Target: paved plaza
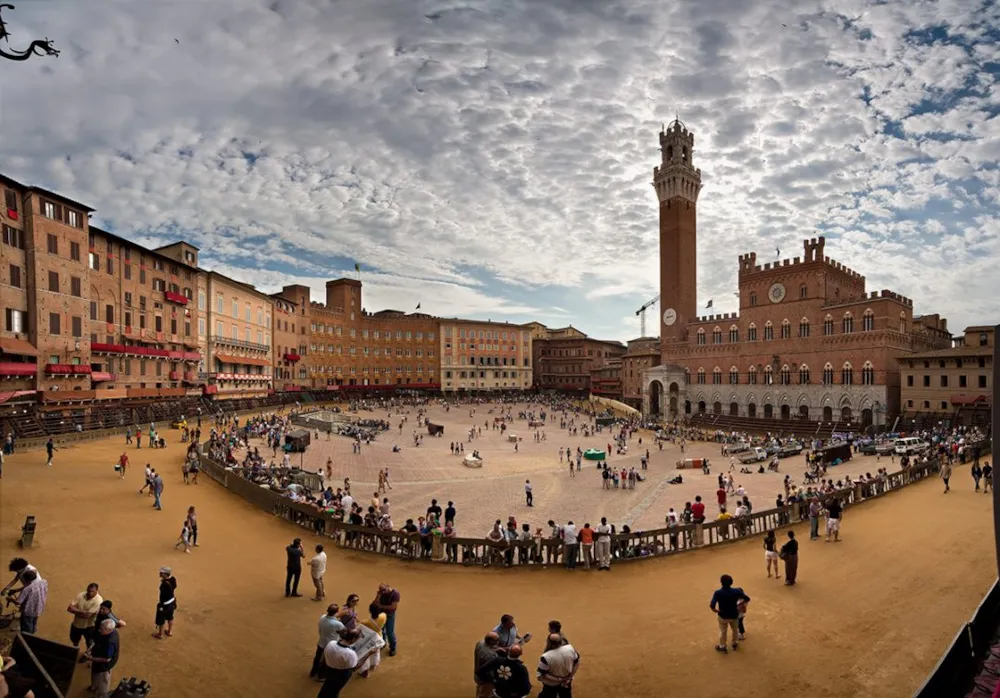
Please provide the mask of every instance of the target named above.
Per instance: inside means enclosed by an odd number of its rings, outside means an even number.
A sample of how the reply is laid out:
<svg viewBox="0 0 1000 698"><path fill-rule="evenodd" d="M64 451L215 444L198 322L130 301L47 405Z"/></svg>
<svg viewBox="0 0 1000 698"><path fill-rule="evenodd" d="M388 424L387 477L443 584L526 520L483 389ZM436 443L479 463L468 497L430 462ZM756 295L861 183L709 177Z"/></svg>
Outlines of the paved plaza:
<svg viewBox="0 0 1000 698"><path fill-rule="evenodd" d="M393 426L359 454L353 453L351 438L321 434L302 457L296 456L292 463L317 472L332 457L335 488L350 476L353 494L365 503L376 488L379 468L389 467L392 489L389 493L394 523L400 527L408 517L422 516L433 497L443 506L450 500L456 502L458 536L484 537L495 520L514 514L518 521L542 527L548 519L596 524L602 516L617 525L628 524L634 531L662 527L669 507L681 512L686 502L701 494L711 514L716 513L717 472L729 470L729 459L720 455L720 444L690 441L682 455L679 445L666 444L659 451L650 432L642 431L631 437L627 456L610 455L611 466L640 469L640 457L648 449L650 457L647 479L632 490L605 490L596 463L584 460L580 471L571 476L566 461L560 462L559 451L594 448L605 450L613 439L609 429L590 437L572 436L559 427L559 414L550 414L546 427L536 429L547 438L537 444L525 420L516 420L505 435L491 427L500 407L489 405L467 406L446 408L436 404L427 410L431 422L445 426L443 437L430 437L425 428L416 428L416 411L362 411L351 417L387 419ZM801 456L781 460L780 473L741 475L737 463L736 484L743 485L756 511L773 507L786 472L800 485L804 480L805 458ZM881 466L898 469L888 458L858 457L843 465L830 468L828 475L836 479L874 471ZM467 455L475 448L485 460L482 469L464 467L461 456L452 456L449 443L462 441ZM713 465L710 475L697 470L676 470L678 459L708 457ZM533 487L534 508L525 506L524 483L529 478ZM522 438L516 452L506 436L511 432ZM469 442L468 433L471 427L482 428L482 434ZM422 446L413 446L414 431L424 435ZM682 485L667 484L678 472L684 476ZM528 404L522 403L513 409L514 418ZM586 417L576 417L578 426L586 422ZM399 424L403 417L409 418L400 431ZM394 444L400 447L400 453L392 453Z"/></svg>

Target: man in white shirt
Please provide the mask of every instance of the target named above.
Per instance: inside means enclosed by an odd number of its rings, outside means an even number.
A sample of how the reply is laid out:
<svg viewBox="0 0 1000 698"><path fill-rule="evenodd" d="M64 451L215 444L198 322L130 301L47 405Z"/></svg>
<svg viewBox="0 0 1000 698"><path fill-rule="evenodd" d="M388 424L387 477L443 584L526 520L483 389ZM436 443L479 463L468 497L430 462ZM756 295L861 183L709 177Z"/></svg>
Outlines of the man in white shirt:
<svg viewBox="0 0 1000 698"><path fill-rule="evenodd" d="M611 528L608 524L606 518L602 516L600 524L595 528L596 536L596 549L598 565L598 570L609 570L611 565Z"/></svg>
<svg viewBox="0 0 1000 698"><path fill-rule="evenodd" d="M319 601L325 599L325 595L324 576L326 571L327 561L327 557L322 544L316 544L315 549L316 555L309 561L311 576L315 589L315 594L312 600Z"/></svg>
<svg viewBox="0 0 1000 698"><path fill-rule="evenodd" d="M543 686L538 698L570 698L572 682L579 665L580 656L572 646L567 643L563 644L563 637L558 634L550 634L547 639L545 652L541 655L537 669L539 679Z"/></svg>
<svg viewBox="0 0 1000 698"><path fill-rule="evenodd" d="M326 667L326 678L322 687L317 698L339 698L341 691L348 682L356 668L362 661L351 647L360 638L361 634L357 628L342 631L339 640L328 643L323 652L324 660Z"/></svg>
<svg viewBox="0 0 1000 698"><path fill-rule="evenodd" d="M568 569L575 569L577 560L579 546L577 538L577 529L573 522L569 521L562 529L562 536L566 551L565 555L566 565Z"/></svg>
<svg viewBox="0 0 1000 698"><path fill-rule="evenodd" d="M349 515L352 510L352 508L354 501L353 497L349 494L345 494L342 496L341 503L342 508L345 513L345 517Z"/></svg>
<svg viewBox="0 0 1000 698"><path fill-rule="evenodd" d="M340 610L338 604L330 604L325 614L320 617L318 625L319 637L317 647L310 672L310 677L318 681L323 681L325 677L325 670L324 655L326 647L332 642L336 642L345 627L336 617Z"/></svg>

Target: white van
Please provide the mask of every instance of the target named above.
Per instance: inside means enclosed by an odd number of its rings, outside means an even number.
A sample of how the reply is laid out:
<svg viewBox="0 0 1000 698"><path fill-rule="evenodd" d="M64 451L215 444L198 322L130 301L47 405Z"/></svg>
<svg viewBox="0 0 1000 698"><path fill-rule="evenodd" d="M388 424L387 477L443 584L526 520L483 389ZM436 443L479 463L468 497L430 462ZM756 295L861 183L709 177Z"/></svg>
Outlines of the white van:
<svg viewBox="0 0 1000 698"><path fill-rule="evenodd" d="M898 439L894 443L894 450L897 455L910 455L921 452L930 445L918 437L907 437Z"/></svg>

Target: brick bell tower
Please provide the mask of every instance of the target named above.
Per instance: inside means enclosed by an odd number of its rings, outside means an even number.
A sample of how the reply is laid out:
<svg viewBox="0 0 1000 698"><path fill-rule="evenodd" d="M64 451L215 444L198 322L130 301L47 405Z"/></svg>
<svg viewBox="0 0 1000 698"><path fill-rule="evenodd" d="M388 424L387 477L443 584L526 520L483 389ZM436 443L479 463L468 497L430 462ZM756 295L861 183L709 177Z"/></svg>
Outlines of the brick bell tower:
<svg viewBox="0 0 1000 698"><path fill-rule="evenodd" d="M696 203L701 187L701 171L693 166L694 137L679 120L675 120L659 136L662 164L654 169L653 185L659 201L660 301L660 331L662 360L667 363L679 344L686 341L687 325L697 317Z"/></svg>

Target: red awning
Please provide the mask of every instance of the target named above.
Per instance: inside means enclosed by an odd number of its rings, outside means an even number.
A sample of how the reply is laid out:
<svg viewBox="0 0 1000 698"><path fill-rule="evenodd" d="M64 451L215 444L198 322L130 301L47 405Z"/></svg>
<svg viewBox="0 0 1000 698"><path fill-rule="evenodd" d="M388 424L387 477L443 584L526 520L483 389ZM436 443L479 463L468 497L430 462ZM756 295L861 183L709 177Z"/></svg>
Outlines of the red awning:
<svg viewBox="0 0 1000 698"><path fill-rule="evenodd" d="M38 350L31 344L24 340L13 338L0 338L0 351L8 354L26 356L32 356L37 357L39 354Z"/></svg>
<svg viewBox="0 0 1000 698"><path fill-rule="evenodd" d="M19 391L9 391L0 393L0 403L7 402L22 397L35 395L37 391L33 390L21 390Z"/></svg>
<svg viewBox="0 0 1000 698"><path fill-rule="evenodd" d="M258 358L242 357L225 354L216 353L214 358L224 363L255 366L270 367L271 365L270 361Z"/></svg>
<svg viewBox="0 0 1000 698"><path fill-rule="evenodd" d="M952 405L970 405L983 403L987 403L988 399L985 394L977 395L961 395L953 395L949 398Z"/></svg>

